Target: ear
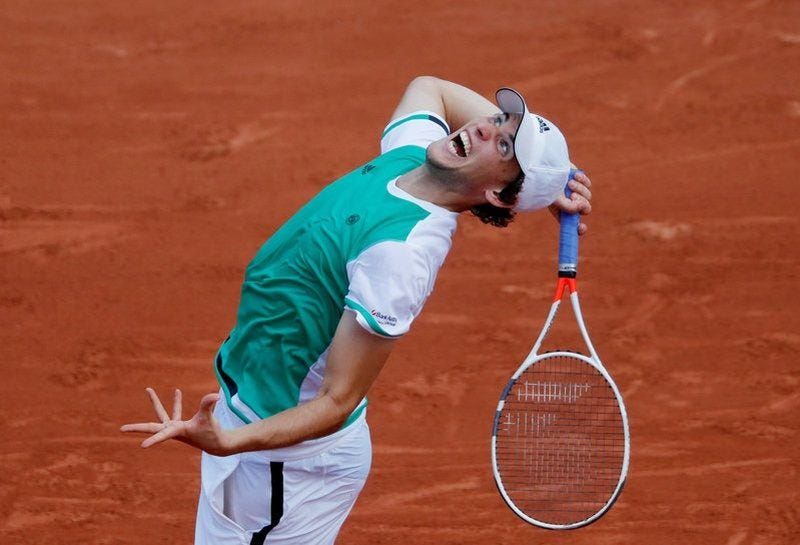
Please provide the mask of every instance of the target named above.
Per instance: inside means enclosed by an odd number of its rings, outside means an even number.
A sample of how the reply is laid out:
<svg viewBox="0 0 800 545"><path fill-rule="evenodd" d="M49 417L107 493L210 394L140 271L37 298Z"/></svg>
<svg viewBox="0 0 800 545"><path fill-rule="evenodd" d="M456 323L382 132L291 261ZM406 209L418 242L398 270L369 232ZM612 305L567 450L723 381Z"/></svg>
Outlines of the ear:
<svg viewBox="0 0 800 545"><path fill-rule="evenodd" d="M492 205L499 208L504 208L508 209L512 208L514 204L509 204L500 199L499 196L501 190L495 189L486 189L484 193L487 202Z"/></svg>

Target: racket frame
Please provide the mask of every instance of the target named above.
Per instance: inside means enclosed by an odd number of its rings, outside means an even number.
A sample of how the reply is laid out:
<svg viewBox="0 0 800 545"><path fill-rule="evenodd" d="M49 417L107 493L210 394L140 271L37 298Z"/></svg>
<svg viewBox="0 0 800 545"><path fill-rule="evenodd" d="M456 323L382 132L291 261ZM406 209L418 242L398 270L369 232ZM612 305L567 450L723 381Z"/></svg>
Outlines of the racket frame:
<svg viewBox="0 0 800 545"><path fill-rule="evenodd" d="M558 280L554 300L541 331L529 354L509 380L500 397L495 414L492 430L492 470L497 488L503 499L513 512L523 520L538 527L553 530L570 530L591 524L605 514L618 499L628 475L628 466L630 462L630 429L628 425L628 413L618 387L600 360L589 336L578 299L577 273L578 257L578 228L580 221L578 214L568 214L562 211L559 241L558 270ZM554 524L535 519L527 515L514 504L505 489L497 467L497 431L506 398L519 377L529 368L544 360L558 357L575 358L588 364L599 372L611 388L619 406L624 434L624 448L622 466L616 487L602 508L586 519L568 524ZM539 354L539 350L554 321L565 292L568 292L574 314L584 342L589 352L589 356L575 352L561 350ZM568 198L571 192L568 185L564 192ZM573 170L568 177L572 178L578 171Z"/></svg>
<svg viewBox="0 0 800 545"><path fill-rule="evenodd" d="M581 311L578 295L576 279L559 276L555 297L544 325L538 338L531 351L505 386L496 410L493 427L491 447L492 455L492 466L495 482L503 499L517 516L529 523L542 528L554 530L576 529L587 525L595 521L605 514L616 501L622 491L627 477L630 455L630 434L626 407L616 384L603 365L589 337ZM520 510L508 496L499 473L496 454L497 432L501 414L508 394L515 383L525 370L541 361L556 357L567 357L579 359L596 369L611 387L620 409L624 432L624 449L623 462L618 482L614 491L602 508L586 519L573 523L561 525L549 523L532 518ZM569 351L556 351L539 354L539 350L555 319L563 297L568 290L572 308L584 342L591 356Z"/></svg>

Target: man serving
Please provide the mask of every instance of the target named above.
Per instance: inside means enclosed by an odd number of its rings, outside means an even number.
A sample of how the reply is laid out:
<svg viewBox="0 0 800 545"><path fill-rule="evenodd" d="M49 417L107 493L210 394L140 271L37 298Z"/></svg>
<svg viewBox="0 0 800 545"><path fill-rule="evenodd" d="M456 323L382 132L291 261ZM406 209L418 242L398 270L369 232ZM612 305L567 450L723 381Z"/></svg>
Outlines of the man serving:
<svg viewBox="0 0 800 545"><path fill-rule="evenodd" d="M122 431L152 434L142 444L143 448L173 438L202 450L202 471L195 544L332 544L366 480L371 460L371 448L366 417L366 394L385 363L397 339L407 332L430 294L450 246L459 213L469 210L487 224L505 228L517 212L544 209L590 213L590 180L581 172L570 182L571 198L563 196L571 166L565 139L555 124L529 111L523 97L507 87L496 92L497 106L465 87L433 77L419 77L411 81L381 138L381 155L328 185L271 236L247 266L235 326L219 350L214 364L221 392L204 396L194 417L182 421L180 390L176 390L172 415L168 414L152 388L147 390L160 422L124 425Z"/></svg>

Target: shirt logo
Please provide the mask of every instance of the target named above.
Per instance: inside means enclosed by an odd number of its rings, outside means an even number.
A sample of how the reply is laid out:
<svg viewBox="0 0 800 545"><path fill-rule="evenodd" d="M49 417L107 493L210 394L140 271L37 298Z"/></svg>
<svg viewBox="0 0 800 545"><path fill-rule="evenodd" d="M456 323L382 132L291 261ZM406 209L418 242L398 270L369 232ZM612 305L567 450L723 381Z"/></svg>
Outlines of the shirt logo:
<svg viewBox="0 0 800 545"><path fill-rule="evenodd" d="M360 220L360 216L357 214L351 214L353 215L348 216L345 221L347 225L352 225L356 223Z"/></svg>
<svg viewBox="0 0 800 545"><path fill-rule="evenodd" d="M546 122L542 119L538 117L535 118L537 119L539 126L539 132L542 133L546 131L549 131L550 129Z"/></svg>
<svg viewBox="0 0 800 545"><path fill-rule="evenodd" d="M371 310L371 314L376 320L379 324L384 325L397 326L397 318L388 314L384 314L374 309Z"/></svg>
<svg viewBox="0 0 800 545"><path fill-rule="evenodd" d="M367 174L375 168L375 166L371 164L367 164L362 168L361 173L363 175Z"/></svg>

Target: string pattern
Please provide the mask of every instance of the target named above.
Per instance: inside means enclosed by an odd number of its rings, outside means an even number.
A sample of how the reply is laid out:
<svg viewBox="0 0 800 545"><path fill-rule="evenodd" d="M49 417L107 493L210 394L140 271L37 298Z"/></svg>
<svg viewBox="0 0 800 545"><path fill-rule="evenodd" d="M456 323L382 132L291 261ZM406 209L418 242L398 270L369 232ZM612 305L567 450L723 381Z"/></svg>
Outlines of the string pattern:
<svg viewBox="0 0 800 545"><path fill-rule="evenodd" d="M588 519L603 508L615 491L622 471L625 443L622 415L613 390L600 372L579 358L556 356L543 359L532 365L521 374L509 391L499 417L496 433L496 464L504 489L511 500L523 513L539 521L557 525L569 525Z"/></svg>

